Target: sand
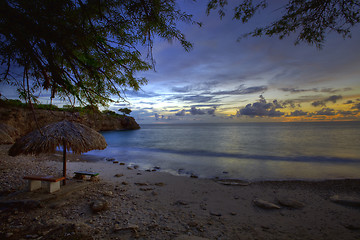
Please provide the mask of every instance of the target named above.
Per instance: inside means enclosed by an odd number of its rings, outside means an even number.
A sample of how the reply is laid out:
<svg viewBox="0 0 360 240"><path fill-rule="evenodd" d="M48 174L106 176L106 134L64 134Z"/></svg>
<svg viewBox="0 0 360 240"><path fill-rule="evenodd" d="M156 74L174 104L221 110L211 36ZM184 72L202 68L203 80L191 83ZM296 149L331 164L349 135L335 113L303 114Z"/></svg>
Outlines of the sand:
<svg viewBox="0 0 360 240"><path fill-rule="evenodd" d="M316 181L267 181L236 185L224 185L211 179L202 179L171 175L160 170L148 172L110 161L90 162L79 161L79 156L70 154L67 173L69 179L66 186L62 186L59 192L50 194L40 190L36 192L27 192L27 182L21 177L31 174L50 174L59 176L62 172L61 154L11 157L7 156L8 145L0 145L0 215L1 219L0 230L0 239L360 239L360 207L357 202L360 197L360 179ZM100 173L100 181L96 182L73 180L73 171L95 171ZM271 209L260 207L254 202L276 205ZM352 199L342 203L331 201L336 194L338 199Z"/></svg>

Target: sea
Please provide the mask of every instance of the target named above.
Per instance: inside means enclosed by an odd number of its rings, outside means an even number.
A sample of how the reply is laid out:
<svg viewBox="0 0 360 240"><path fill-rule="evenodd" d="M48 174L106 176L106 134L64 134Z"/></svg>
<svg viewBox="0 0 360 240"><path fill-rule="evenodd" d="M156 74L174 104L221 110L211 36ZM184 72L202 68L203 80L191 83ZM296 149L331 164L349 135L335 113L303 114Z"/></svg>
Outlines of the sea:
<svg viewBox="0 0 360 240"><path fill-rule="evenodd" d="M279 123L267 122L268 123L240 123L152 124L143 124L139 130L125 131L111 131L101 132L109 145L105 150L97 150L85 153L103 161L112 160L123 162L129 166L137 166L143 170L156 170L170 173L174 175L195 176L202 178L231 178L254 181L265 180L315 180L360 178L360 122L283 122Z"/></svg>

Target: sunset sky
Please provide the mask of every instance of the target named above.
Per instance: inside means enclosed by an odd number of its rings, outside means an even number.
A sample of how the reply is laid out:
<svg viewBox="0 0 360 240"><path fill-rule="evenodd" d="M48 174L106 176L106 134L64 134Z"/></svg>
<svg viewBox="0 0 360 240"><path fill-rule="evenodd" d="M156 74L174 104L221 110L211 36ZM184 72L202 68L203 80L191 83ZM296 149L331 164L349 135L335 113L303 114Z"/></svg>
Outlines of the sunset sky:
<svg viewBox="0 0 360 240"><path fill-rule="evenodd" d="M117 103L110 106L110 110L116 111L120 108L127 107L134 111L130 114L140 123L220 122L269 121L307 121L330 120L360 120L360 34L359 27L352 29L352 39L344 39L338 34L330 33L322 50L304 43L294 46L295 36L280 40L276 37L248 38L237 41L238 37L258 26L262 26L281 13L279 1L271 1L269 8L263 11L247 24L242 24L238 21L232 19L230 10L224 19L220 20L216 12L206 17L204 1L193 2L184 0L180 1L182 10L194 14L194 19L203 23L202 27L195 25L181 24L180 28L194 47L192 51L186 53L178 42L156 41L154 45L153 54L156 61L156 71L138 74L147 78L150 82L137 93L127 92L127 103Z"/></svg>
<svg viewBox="0 0 360 240"><path fill-rule="evenodd" d="M178 43L156 42L154 46L154 55L156 62L156 72L148 72L144 75L150 82L137 93L128 93L129 108L133 110L132 114L139 123L158 122L174 122L265 121L360 120L360 34L359 27L353 29L352 38L344 40L340 35L333 33L329 34L322 51L306 44L294 45L294 35L282 41L275 37L249 38L237 41L238 37L257 26L269 23L270 16L275 16L281 12L278 5L271 5L247 25L231 19L231 11L221 22L216 12L207 17L205 13L205 5L184 1L184 10L194 14L195 19L204 23L201 28L195 25L184 25L182 29L187 37L194 45L192 52L185 52ZM119 108L115 105L112 109Z"/></svg>

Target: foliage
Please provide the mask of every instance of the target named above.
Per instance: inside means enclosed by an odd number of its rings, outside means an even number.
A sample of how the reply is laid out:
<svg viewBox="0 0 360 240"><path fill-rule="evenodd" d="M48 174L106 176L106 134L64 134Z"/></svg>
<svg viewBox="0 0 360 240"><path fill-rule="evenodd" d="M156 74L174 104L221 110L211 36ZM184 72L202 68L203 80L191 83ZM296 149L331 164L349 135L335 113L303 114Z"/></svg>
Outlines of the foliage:
<svg viewBox="0 0 360 240"><path fill-rule="evenodd" d="M119 111L123 113L125 115L126 114L128 115L133 111L128 108L122 108L117 111Z"/></svg>
<svg viewBox="0 0 360 240"><path fill-rule="evenodd" d="M192 47L177 27L177 23L181 21L193 23L192 16L182 12L176 7L175 0L162 1L158 0L60 0L53 1L34 0L0 0L0 80L18 87L20 98L30 102L36 101L35 92L41 90L50 90L52 98L56 96L62 99L68 99L73 105L75 99L84 105L104 105L111 100L112 94L122 98L122 92L128 89L139 90L140 86L148 82L143 78L137 78L137 73L151 69L154 64L151 53L154 37L170 40L178 40L187 51ZM147 46L147 57L142 57L139 47Z"/></svg>
<svg viewBox="0 0 360 240"><path fill-rule="evenodd" d="M259 27L241 37L254 36L277 36L281 39L292 34L297 34L297 39L295 44L302 42L315 45L316 47L321 48L326 39L326 34L332 31L342 35L344 38L351 37L351 28L360 22L360 0L290 0L283 7L284 13L279 19L264 27ZM239 5L234 10L234 19L240 20L244 23L248 22L259 10L265 8L269 5L266 0L262 0L255 3L251 0L241 0ZM225 15L225 8L228 3L228 0L209 0L207 11L208 14L215 9L219 9L218 12L221 18Z"/></svg>

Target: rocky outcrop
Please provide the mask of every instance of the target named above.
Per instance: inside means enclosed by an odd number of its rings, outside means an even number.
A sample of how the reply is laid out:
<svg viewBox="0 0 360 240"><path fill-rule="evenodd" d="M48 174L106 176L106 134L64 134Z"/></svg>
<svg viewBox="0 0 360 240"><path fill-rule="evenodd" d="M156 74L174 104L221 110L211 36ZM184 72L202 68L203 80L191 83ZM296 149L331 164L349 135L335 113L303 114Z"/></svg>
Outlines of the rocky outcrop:
<svg viewBox="0 0 360 240"><path fill-rule="evenodd" d="M141 128L137 123L134 118L128 116L116 115L108 115L101 113L81 113L77 112L73 113L65 111L54 111L38 109L34 110L39 126L41 127L54 122L61 121L65 119L75 121L81 123L90 127L97 131L120 130L133 130ZM0 123L6 124L16 128L21 136L30 132L37 128L37 126L32 109L20 107L0 106Z"/></svg>

